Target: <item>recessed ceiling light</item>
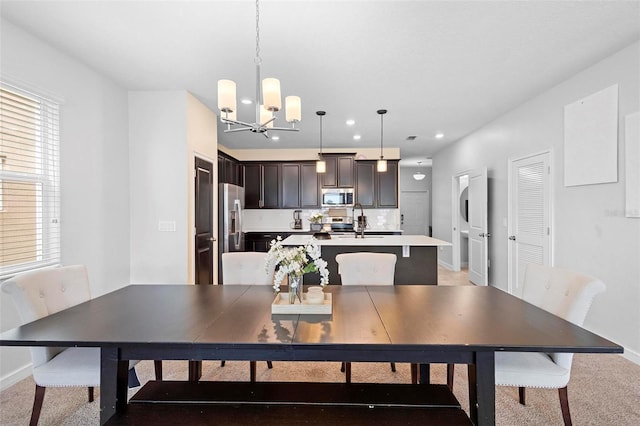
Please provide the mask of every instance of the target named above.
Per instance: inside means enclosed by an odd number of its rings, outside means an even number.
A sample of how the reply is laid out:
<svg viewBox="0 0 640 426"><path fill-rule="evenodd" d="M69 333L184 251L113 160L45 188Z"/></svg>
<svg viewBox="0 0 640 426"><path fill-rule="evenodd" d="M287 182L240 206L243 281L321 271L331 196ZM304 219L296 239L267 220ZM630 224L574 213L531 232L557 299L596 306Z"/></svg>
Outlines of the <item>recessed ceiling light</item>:
<svg viewBox="0 0 640 426"><path fill-rule="evenodd" d="M442 139L444 136L444 134L439 132L440 133L436 133L435 136L436 139Z"/></svg>
<svg viewBox="0 0 640 426"><path fill-rule="evenodd" d="M359 140L361 139L361 135L357 134L353 136L354 141L355 140Z"/></svg>
<svg viewBox="0 0 640 426"><path fill-rule="evenodd" d="M355 120L351 119L347 120L346 119L346 124L350 126L353 126L355 124Z"/></svg>
<svg viewBox="0 0 640 426"><path fill-rule="evenodd" d="M241 102L242 104L249 105L253 103L251 99L245 99L247 98L241 100Z"/></svg>
<svg viewBox="0 0 640 426"><path fill-rule="evenodd" d="M280 137L276 135L275 135L271 137L272 140L277 141L281 138Z"/></svg>

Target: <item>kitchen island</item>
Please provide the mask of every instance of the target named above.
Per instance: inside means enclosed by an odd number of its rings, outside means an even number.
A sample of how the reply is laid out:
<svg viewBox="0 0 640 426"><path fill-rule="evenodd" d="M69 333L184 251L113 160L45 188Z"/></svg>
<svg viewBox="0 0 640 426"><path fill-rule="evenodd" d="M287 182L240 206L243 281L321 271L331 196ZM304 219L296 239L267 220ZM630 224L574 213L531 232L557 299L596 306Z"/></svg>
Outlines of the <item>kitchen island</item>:
<svg viewBox="0 0 640 426"><path fill-rule="evenodd" d="M363 238L356 238L352 235L333 235L331 239L323 240L316 240L321 249L322 257L328 263L329 277L329 283L340 285L341 283L335 258L337 254L344 253L363 252L392 253L397 256L394 284L399 285L437 285L438 247L451 245L448 242L421 235L368 235ZM284 246L297 246L306 244L312 237L308 235L292 235L282 241ZM319 284L319 274L305 274L304 279L304 285Z"/></svg>

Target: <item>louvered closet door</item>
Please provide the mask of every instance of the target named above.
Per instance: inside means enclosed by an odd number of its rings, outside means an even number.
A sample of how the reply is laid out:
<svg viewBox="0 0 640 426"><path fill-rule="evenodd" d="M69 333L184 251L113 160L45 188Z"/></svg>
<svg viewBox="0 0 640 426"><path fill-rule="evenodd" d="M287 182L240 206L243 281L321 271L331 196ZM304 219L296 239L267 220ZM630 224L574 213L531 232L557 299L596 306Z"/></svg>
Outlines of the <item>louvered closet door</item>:
<svg viewBox="0 0 640 426"><path fill-rule="evenodd" d="M551 265L550 194L550 171L549 152L540 154L512 161L510 173L510 206L511 204L509 243L509 256L510 260L509 269L510 288L515 295L521 295L525 268L528 263Z"/></svg>

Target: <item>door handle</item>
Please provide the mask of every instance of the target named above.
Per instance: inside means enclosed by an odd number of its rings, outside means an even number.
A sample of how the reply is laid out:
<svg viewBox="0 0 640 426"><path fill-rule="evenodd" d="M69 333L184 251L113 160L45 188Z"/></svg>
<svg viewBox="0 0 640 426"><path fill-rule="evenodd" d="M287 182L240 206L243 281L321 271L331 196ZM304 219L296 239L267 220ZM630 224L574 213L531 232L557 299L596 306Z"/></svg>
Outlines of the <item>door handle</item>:
<svg viewBox="0 0 640 426"><path fill-rule="evenodd" d="M516 236L514 235L512 235L508 237L508 239L514 241L516 240Z"/></svg>
<svg viewBox="0 0 640 426"><path fill-rule="evenodd" d="M214 242L216 241L216 238L214 237L210 237L209 241Z"/></svg>
<svg viewBox="0 0 640 426"><path fill-rule="evenodd" d="M485 237L487 238L491 236L491 234L489 233L481 233L480 232L479 237Z"/></svg>

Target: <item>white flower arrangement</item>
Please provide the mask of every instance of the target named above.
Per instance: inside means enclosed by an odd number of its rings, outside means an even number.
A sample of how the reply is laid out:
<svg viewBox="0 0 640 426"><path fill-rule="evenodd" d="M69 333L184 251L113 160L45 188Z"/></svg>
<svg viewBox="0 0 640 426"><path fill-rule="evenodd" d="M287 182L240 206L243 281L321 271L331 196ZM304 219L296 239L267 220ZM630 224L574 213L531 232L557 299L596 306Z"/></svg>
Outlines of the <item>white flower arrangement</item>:
<svg viewBox="0 0 640 426"><path fill-rule="evenodd" d="M310 242L303 246L293 247L284 247L282 244L282 239L279 235L276 240L271 241L265 267L268 272L274 264L277 268L274 280L274 288L277 293L280 289L280 285L285 277L290 274L300 276L309 273L318 271L320 273L321 281L320 283L323 287L328 284L328 279L329 273L327 267L327 262L321 258L321 252L319 247L316 242L315 238L311 238Z"/></svg>

